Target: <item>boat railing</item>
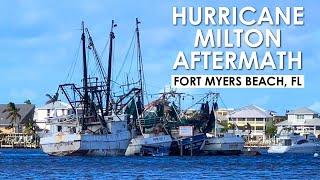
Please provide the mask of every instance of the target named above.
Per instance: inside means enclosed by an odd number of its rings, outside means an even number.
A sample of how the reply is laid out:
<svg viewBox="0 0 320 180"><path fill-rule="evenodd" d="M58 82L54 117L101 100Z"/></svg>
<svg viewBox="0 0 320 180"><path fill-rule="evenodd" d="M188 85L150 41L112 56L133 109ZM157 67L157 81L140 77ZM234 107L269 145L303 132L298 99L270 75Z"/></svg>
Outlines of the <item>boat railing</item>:
<svg viewBox="0 0 320 180"><path fill-rule="evenodd" d="M139 119L136 121L136 125L142 127L146 127L155 126L156 124L163 123L163 118L158 117L155 117L151 118L143 118Z"/></svg>
<svg viewBox="0 0 320 180"><path fill-rule="evenodd" d="M55 123L68 122L72 122L77 119L75 115L63 115L65 116L61 116L51 117L47 118L47 123L50 124Z"/></svg>

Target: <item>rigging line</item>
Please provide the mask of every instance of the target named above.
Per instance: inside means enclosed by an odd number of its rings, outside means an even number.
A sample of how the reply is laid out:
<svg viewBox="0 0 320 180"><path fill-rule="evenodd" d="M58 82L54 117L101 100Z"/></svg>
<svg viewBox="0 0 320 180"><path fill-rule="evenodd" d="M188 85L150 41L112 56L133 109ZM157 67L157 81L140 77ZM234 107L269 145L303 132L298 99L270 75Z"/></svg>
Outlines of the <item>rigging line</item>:
<svg viewBox="0 0 320 180"><path fill-rule="evenodd" d="M228 108L224 102L220 95L219 94L219 98L221 102L226 109L228 109Z"/></svg>
<svg viewBox="0 0 320 180"><path fill-rule="evenodd" d="M131 57L131 60L128 73L129 75L131 72L133 61L134 58L133 57L135 53L133 52L135 52L136 44L135 42L133 45L133 49Z"/></svg>
<svg viewBox="0 0 320 180"><path fill-rule="evenodd" d="M200 102L204 99L208 97L210 95L212 95L210 93L208 94L199 100L195 102L197 103L195 103L187 108L186 109L184 112L183 110L181 114L184 114L186 111Z"/></svg>
<svg viewBox="0 0 320 180"><path fill-rule="evenodd" d="M115 80L117 80L120 75L125 64L126 60L128 56L134 40L135 38L135 33L134 33L131 39L131 41L129 47L123 60L122 64L118 73Z"/></svg>
<svg viewBox="0 0 320 180"><path fill-rule="evenodd" d="M101 59L103 59L104 55L104 53L109 44L109 40L108 40L105 45L101 53Z"/></svg>
<svg viewBox="0 0 320 180"><path fill-rule="evenodd" d="M75 58L70 67L68 71L68 73L64 81L65 82L67 82L70 76L72 77L76 64L78 60L79 53L81 44L81 40L80 40L77 50L75 54ZM71 78L70 79L71 81Z"/></svg>

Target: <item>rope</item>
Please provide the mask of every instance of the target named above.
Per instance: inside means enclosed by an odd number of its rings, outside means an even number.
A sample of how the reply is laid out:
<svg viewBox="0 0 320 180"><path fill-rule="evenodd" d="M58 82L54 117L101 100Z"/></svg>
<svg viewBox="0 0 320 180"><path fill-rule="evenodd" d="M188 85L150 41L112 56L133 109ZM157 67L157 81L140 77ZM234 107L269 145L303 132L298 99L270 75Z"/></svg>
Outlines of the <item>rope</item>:
<svg viewBox="0 0 320 180"><path fill-rule="evenodd" d="M77 50L75 54L75 57L73 62L70 67L68 71L68 73L64 81L65 82L71 81L72 76L73 76L76 65L78 60L80 48L81 46L81 40L80 40Z"/></svg>
<svg viewBox="0 0 320 180"><path fill-rule="evenodd" d="M126 60L128 56L134 40L135 38L135 34L134 34L131 39L131 41L128 49L126 53L122 63L119 71L115 79L115 81L117 81L122 71L125 64Z"/></svg>

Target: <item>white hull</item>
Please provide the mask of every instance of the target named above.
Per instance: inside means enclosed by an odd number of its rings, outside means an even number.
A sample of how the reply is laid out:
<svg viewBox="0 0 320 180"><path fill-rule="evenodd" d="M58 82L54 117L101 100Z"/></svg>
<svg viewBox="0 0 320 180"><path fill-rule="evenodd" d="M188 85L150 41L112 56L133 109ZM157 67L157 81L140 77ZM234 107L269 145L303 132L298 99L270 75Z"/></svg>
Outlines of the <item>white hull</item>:
<svg viewBox="0 0 320 180"><path fill-rule="evenodd" d="M131 140L129 145L125 153L126 156L138 155L142 152L141 151L142 146L162 147L169 149L171 145L172 139L170 135L160 135L156 136L146 136L148 137L140 136L136 137Z"/></svg>
<svg viewBox="0 0 320 180"><path fill-rule="evenodd" d="M240 137L238 137L234 135L226 135L223 137L214 137L208 138L204 147L203 150L206 154L216 154L229 155L233 155L240 154L242 151L244 147L244 140Z"/></svg>
<svg viewBox="0 0 320 180"><path fill-rule="evenodd" d="M319 144L311 143L305 143L305 144L289 146L285 146L277 145L272 146L268 149L268 153L277 154L292 153L309 154L313 154L317 152L320 152L320 146Z"/></svg>
<svg viewBox="0 0 320 180"><path fill-rule="evenodd" d="M131 136L129 132L123 132L118 134L106 134L102 135L88 134L80 134L58 133L54 135L41 138L40 143L42 150L46 153L50 155L62 156L71 155L80 155L103 156L113 156L124 155L129 143Z"/></svg>

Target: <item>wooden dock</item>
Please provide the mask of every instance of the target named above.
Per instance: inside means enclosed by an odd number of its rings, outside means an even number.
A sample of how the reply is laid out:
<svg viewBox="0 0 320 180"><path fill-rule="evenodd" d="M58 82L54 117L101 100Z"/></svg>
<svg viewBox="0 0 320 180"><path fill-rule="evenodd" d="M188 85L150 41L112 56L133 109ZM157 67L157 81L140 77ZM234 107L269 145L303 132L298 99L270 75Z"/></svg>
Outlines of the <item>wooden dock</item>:
<svg viewBox="0 0 320 180"><path fill-rule="evenodd" d="M11 133L9 134L0 134L0 148L38 148L39 146L39 137L36 135L30 135L22 133Z"/></svg>

